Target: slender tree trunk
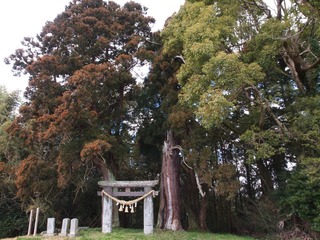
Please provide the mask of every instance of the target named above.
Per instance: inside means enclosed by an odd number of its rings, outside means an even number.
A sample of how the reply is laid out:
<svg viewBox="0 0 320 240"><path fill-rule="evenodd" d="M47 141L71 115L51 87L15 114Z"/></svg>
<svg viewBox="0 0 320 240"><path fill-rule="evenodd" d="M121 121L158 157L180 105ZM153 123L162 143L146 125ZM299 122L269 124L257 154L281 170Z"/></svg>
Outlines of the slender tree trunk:
<svg viewBox="0 0 320 240"><path fill-rule="evenodd" d="M207 213L207 206L208 204L207 199L207 193L206 195L202 197L201 195L200 211L199 215L200 229L204 231L207 231L208 229L206 221Z"/></svg>
<svg viewBox="0 0 320 240"><path fill-rule="evenodd" d="M273 189L273 182L271 174L268 168L263 161L264 160L259 160L257 161L257 165L259 172L259 176L261 180L261 184L262 192L264 196L268 196L269 194Z"/></svg>
<svg viewBox="0 0 320 240"><path fill-rule="evenodd" d="M282 4L283 0L277 0L277 19L280 20L282 19Z"/></svg>
<svg viewBox="0 0 320 240"><path fill-rule="evenodd" d="M252 187L251 169L250 165L247 163L244 164L246 171L246 176L247 182L246 187L247 193L250 199L253 199L254 197L254 195Z"/></svg>
<svg viewBox="0 0 320 240"><path fill-rule="evenodd" d="M181 219L180 200L180 160L178 155L179 151L173 148L178 144L175 138L172 130L166 131L166 137L163 148L162 167L160 187L160 204L158 216L158 220L157 227L168 230L174 230L174 231L182 229Z"/></svg>

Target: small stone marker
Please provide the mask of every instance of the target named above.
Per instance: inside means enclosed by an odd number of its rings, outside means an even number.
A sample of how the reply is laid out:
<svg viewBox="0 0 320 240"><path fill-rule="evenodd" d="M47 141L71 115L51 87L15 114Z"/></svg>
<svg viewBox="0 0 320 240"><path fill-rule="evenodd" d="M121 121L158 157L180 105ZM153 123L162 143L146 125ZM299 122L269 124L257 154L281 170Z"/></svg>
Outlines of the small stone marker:
<svg viewBox="0 0 320 240"><path fill-rule="evenodd" d="M77 235L78 231L78 220L77 218L73 218L71 221L70 230L70 234L67 236L74 237Z"/></svg>
<svg viewBox="0 0 320 240"><path fill-rule="evenodd" d="M64 218L62 223L61 234L60 232L59 236L67 236L70 224L70 219L68 218Z"/></svg>
<svg viewBox="0 0 320 240"><path fill-rule="evenodd" d="M49 236L54 236L55 226L55 218L48 218L47 221L47 231L46 235Z"/></svg>

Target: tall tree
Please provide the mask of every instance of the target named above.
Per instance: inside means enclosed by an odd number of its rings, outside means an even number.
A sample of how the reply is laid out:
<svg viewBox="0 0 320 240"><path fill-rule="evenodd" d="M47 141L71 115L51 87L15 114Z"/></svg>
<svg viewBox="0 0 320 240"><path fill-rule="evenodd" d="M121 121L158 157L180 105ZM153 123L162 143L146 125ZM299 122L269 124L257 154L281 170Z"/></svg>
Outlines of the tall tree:
<svg viewBox="0 0 320 240"><path fill-rule="evenodd" d="M0 193L0 211L1 215L0 226L0 237L2 238L15 236L22 233L23 227L26 223L24 211L20 208L20 202L16 197L16 192L14 171L18 163L18 159L14 157L17 153L24 151L20 150L19 149L14 141L10 139L6 131L12 122L17 112L17 107L20 101L19 91L9 92L2 86L0 86Z"/></svg>
<svg viewBox="0 0 320 240"><path fill-rule="evenodd" d="M183 7L178 14L173 17L163 32L164 52L183 59L184 63L178 71L177 78L181 87L179 96L180 104L190 109L194 114L193 119L210 132L222 133L211 144L216 147L216 156L219 164L231 163L235 167L238 178L242 177L245 190L240 197L249 196L253 200L262 196L266 198L281 184L285 184L284 180L288 165L295 164L297 159L302 159L306 156L296 151L299 147L295 137L302 134L307 142L316 140L304 131L304 127L297 129L295 120L298 115L296 111L292 111L292 106L298 107L300 101L305 102L302 98L318 95L319 87L318 68L319 64L317 24L319 15L313 2L277 1L277 12L273 14L265 1L193 1L189 0ZM211 174L211 180L201 179L202 183L207 181L213 190L218 192L219 188L215 183L222 182L215 177L220 176L218 168L216 174ZM317 148L314 144L310 144L314 154L318 157ZM186 151L195 150L185 144ZM205 167L210 170L210 164Z"/></svg>
<svg viewBox="0 0 320 240"><path fill-rule="evenodd" d="M180 162L179 151L176 147L179 143L179 137L174 130L169 116L176 110L175 105L177 101L177 95L179 88L175 74L175 72L180 65L180 63L171 62L171 56L162 55L161 42L155 33L154 38L159 41L154 47L158 48L158 54L153 62L149 76L145 79L143 92L140 99L142 99L141 112L145 119L142 123L138 133L138 137L142 156L146 154L142 147L147 145L153 145L154 150L158 155L158 171L161 171L160 176L160 199L157 226L162 229L173 230L182 230L181 220L180 197ZM163 164L160 170L160 162ZM154 133L156 130L157 134Z"/></svg>
<svg viewBox="0 0 320 240"><path fill-rule="evenodd" d="M128 2L123 7L111 1L105 2L101 0L74 0L51 22L47 22L42 31L36 38L24 38L23 48L18 50L6 60L13 63L13 69L17 74L26 73L31 77L25 95L28 101L20 110L20 115L10 127L10 134L24 139L24 144L29 150L29 154L22 160L17 172L18 196L26 202L36 198L50 206L51 200L59 196L71 196L63 199L65 206L62 210L72 214L69 206L77 203L76 198L79 192L87 190L91 180L96 182L101 175L107 181L122 173L117 172L119 166L127 164L127 157L129 150L132 117L130 113L132 109L135 80L132 74L133 68L142 64L153 53L144 49L151 34L150 24L154 22L153 18L146 16L146 9L134 2ZM61 204L54 202L56 207Z"/></svg>

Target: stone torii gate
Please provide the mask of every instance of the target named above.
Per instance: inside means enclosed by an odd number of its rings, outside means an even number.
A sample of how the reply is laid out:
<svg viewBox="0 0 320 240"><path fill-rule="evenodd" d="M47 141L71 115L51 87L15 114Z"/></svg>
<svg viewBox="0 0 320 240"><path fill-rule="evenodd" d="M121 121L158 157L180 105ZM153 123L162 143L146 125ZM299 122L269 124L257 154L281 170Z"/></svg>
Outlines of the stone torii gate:
<svg viewBox="0 0 320 240"><path fill-rule="evenodd" d="M102 187L103 189L101 193L102 197L102 233L111 233L112 229L112 212L113 206L112 202L115 201L119 207L119 211L125 210L125 212L129 212L129 207L131 212L133 212L137 202L143 199L144 201L144 234L152 234L153 232L154 219L153 204L153 197L159 193L155 191L154 192L153 187L159 183L159 180L155 180L151 181L99 181L98 185ZM118 200L118 196L131 197L139 197L131 201Z"/></svg>

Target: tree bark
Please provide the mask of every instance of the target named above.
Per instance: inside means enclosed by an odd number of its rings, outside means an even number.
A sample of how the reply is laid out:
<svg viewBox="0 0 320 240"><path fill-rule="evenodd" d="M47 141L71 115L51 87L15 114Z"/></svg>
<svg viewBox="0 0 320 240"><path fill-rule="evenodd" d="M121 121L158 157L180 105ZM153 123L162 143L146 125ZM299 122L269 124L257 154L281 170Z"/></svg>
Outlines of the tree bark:
<svg viewBox="0 0 320 240"><path fill-rule="evenodd" d="M207 210L208 210L207 207L208 204L207 199L207 195L203 195L205 196L201 196L200 212L199 214L200 230L204 231L208 231L207 222L206 224Z"/></svg>
<svg viewBox="0 0 320 240"><path fill-rule="evenodd" d="M263 160L259 160L257 161L257 165L259 172L259 176L261 180L261 182L262 194L265 196L269 196L269 194L273 189L273 182L271 174L267 166L265 166L265 164Z"/></svg>
<svg viewBox="0 0 320 240"><path fill-rule="evenodd" d="M182 164L182 171L183 169L181 176L182 180L181 193L181 197L183 198L182 203L184 207L184 209L182 209L182 214L184 214L183 211L184 210L187 217L186 225L182 227L186 230L199 230L200 228L199 217L200 208L199 195L199 189L198 191L195 175L194 169L191 169Z"/></svg>
<svg viewBox="0 0 320 240"><path fill-rule="evenodd" d="M166 138L164 142L163 148L162 165L162 169L160 183L160 204L158 216L158 220L157 227L162 229L169 230L177 231L182 229L181 219L180 200L180 160L178 155L179 151L173 148L177 145L177 141L172 130L166 131Z"/></svg>

